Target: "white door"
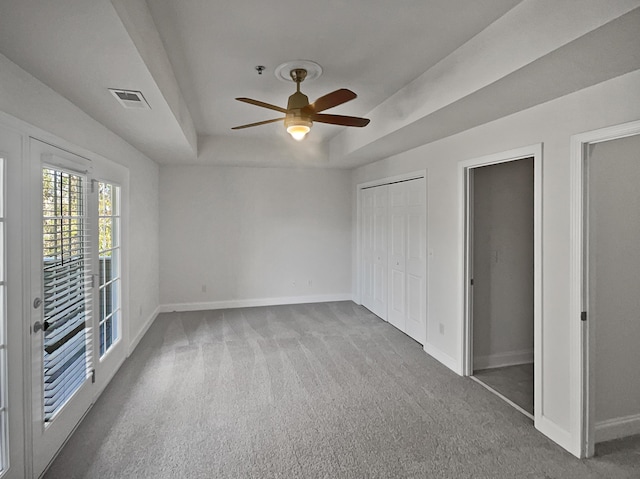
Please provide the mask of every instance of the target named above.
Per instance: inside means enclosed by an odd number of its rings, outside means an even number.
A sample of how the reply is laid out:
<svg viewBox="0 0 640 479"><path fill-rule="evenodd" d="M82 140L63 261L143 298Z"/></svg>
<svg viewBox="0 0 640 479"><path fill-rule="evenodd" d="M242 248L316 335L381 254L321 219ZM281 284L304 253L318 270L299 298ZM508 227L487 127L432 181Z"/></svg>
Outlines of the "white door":
<svg viewBox="0 0 640 479"><path fill-rule="evenodd" d="M423 178L404 183L406 204L406 232L405 265L406 277L405 281L406 297L406 307L405 332L421 344L425 344L426 340L426 241L426 186Z"/></svg>
<svg viewBox="0 0 640 479"><path fill-rule="evenodd" d="M374 197L373 234L373 298L372 311L382 319L387 320L387 299L388 291L387 286L388 282L387 271L388 241L388 185L372 188Z"/></svg>
<svg viewBox="0 0 640 479"><path fill-rule="evenodd" d="M423 178L389 185L389 213L390 235L389 260L389 322L423 345L426 340L426 188Z"/></svg>
<svg viewBox="0 0 640 479"><path fill-rule="evenodd" d="M396 183L389 186L389 272L389 312L388 319L391 324L402 331L406 332L406 264L407 228L406 224L407 214L406 183Z"/></svg>
<svg viewBox="0 0 640 479"><path fill-rule="evenodd" d="M363 306L372 311L374 308L373 304L374 260L374 236L373 232L374 212L374 190L371 188L361 190L361 223L360 227L361 247L361 301Z"/></svg>
<svg viewBox="0 0 640 479"><path fill-rule="evenodd" d="M94 395L92 386L93 352L93 307L92 303L89 208L90 183L88 176L90 165L86 160L35 140L31 140L32 169L31 258L31 311L33 463L34 476L40 475L90 406Z"/></svg>
<svg viewBox="0 0 640 479"><path fill-rule="evenodd" d="M32 138L30 142L31 164L31 322L33 465L34 476L40 476L92 403L125 358L126 352L122 323L121 210L121 182L125 176L121 166L108 164L103 160L90 161Z"/></svg>
<svg viewBox="0 0 640 479"><path fill-rule="evenodd" d="M388 202L387 193L388 188L386 185L361 190L361 235L362 255L361 259L362 303L365 307L383 319L387 320L387 220Z"/></svg>

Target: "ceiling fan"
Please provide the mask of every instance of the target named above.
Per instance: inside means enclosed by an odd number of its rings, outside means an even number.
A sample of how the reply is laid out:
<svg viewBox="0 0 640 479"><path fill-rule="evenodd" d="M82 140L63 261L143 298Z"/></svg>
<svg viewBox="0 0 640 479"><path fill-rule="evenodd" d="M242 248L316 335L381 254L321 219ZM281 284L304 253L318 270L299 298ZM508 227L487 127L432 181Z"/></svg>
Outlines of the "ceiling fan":
<svg viewBox="0 0 640 479"><path fill-rule="evenodd" d="M301 141L310 130L313 122L325 123L329 124L354 127L363 127L370 123L369 119L357 117L338 115L324 114L320 113L354 99L358 96L348 89L339 89L317 99L314 103L310 104L307 96L300 91L300 83L307 77L307 70L302 68L295 68L290 71L290 76L297 86L296 92L289 97L287 109L249 98L236 98L236 100L280 112L287 116L284 117L243 125L231 129L237 130L272 123L283 120L288 133L296 140Z"/></svg>

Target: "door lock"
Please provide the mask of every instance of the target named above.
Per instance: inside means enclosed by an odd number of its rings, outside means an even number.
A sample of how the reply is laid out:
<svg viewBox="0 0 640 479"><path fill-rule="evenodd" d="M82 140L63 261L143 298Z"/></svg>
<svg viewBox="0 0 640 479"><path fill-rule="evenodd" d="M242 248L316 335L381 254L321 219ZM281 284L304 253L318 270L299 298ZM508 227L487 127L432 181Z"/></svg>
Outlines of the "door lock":
<svg viewBox="0 0 640 479"><path fill-rule="evenodd" d="M33 308L35 309L39 308L42 304L42 302L41 298L37 297L39 298L35 298L33 302Z"/></svg>

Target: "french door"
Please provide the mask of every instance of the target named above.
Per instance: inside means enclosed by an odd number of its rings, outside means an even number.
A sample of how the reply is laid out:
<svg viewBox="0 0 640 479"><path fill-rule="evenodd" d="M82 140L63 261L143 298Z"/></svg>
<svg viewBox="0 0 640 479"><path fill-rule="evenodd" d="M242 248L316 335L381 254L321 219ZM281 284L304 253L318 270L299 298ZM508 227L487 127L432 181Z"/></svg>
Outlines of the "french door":
<svg viewBox="0 0 640 479"><path fill-rule="evenodd" d="M33 465L34 476L38 477L46 468L124 358L125 350L122 339L120 213L120 187L114 182L100 179L101 174L109 174L103 166L32 138L30 143L31 159L31 322Z"/></svg>

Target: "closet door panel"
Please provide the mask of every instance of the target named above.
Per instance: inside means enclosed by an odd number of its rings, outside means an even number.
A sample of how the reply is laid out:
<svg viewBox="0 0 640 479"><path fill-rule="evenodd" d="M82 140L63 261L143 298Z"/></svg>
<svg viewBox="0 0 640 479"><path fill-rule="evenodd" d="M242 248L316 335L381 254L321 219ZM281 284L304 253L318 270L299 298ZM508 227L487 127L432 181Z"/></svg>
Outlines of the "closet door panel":
<svg viewBox="0 0 640 479"><path fill-rule="evenodd" d="M424 180L415 180L405 183L407 200L406 215L407 228L406 232L407 240L406 272L407 278L407 311L405 325L405 332L423 345L426 340L426 189Z"/></svg>
<svg viewBox="0 0 640 479"><path fill-rule="evenodd" d="M389 311L389 322L399 329L404 332L406 319L406 256L407 240L406 235L407 227L406 222L407 218L406 211L406 190L405 183L397 183L389 186L390 205L389 209L390 219L390 244L389 267L390 275L389 282L390 286L389 297L390 306Z"/></svg>

